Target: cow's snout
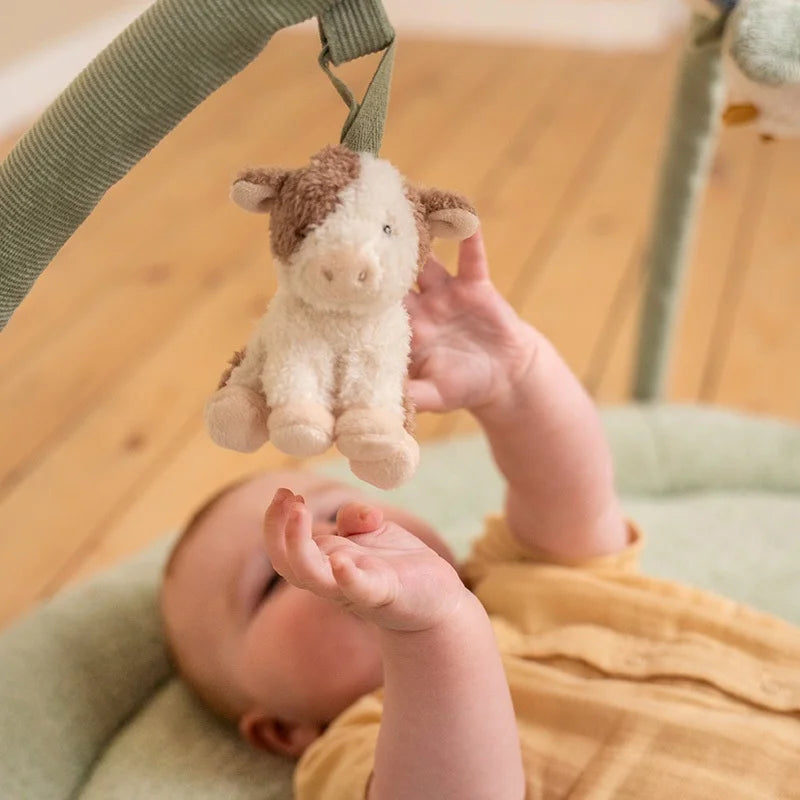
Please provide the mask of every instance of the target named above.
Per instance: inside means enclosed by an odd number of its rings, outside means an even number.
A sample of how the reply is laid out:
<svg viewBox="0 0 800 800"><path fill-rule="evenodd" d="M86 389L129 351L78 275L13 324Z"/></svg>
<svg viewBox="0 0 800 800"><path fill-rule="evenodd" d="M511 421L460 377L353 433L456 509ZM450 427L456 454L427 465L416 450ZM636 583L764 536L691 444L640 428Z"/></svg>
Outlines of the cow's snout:
<svg viewBox="0 0 800 800"><path fill-rule="evenodd" d="M323 283L327 285L333 293L340 296L345 295L357 296L370 290L374 290L378 281L378 273L377 264L368 254L352 250L344 250L330 254L320 266L320 273L323 279Z"/></svg>

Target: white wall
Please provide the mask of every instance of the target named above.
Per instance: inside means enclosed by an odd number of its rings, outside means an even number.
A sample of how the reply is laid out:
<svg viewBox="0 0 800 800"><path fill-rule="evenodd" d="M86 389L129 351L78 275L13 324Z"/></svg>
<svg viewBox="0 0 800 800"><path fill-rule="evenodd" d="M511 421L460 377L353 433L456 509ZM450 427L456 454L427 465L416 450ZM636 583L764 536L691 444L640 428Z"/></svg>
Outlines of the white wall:
<svg viewBox="0 0 800 800"><path fill-rule="evenodd" d="M681 0L383 0L390 18L400 34L505 41L540 41L603 49L646 49L660 46L687 17ZM0 134L20 129L33 119L101 49L154 0L0 0Z"/></svg>
<svg viewBox="0 0 800 800"><path fill-rule="evenodd" d="M111 15L131 5L137 5L136 0L0 0L0 68L61 39L65 36L107 15Z"/></svg>

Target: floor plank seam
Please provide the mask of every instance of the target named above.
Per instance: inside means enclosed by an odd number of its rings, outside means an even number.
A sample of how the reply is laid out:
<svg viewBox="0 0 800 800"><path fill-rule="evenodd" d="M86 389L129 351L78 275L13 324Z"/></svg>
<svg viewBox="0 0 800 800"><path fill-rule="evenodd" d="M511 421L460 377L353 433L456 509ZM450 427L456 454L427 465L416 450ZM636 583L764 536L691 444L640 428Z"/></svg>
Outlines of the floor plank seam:
<svg viewBox="0 0 800 800"><path fill-rule="evenodd" d="M606 143L630 116L630 111L643 97L647 84L640 76L644 72L639 65L630 64L614 96L614 101L609 103L609 111L600 125L589 146L577 164L565 190L557 204L550 223L529 252L508 294L515 308L519 309L526 302L545 272L547 262L566 234L569 219L575 215L579 209L581 199L590 188L604 165L609 154ZM631 97L626 96L630 89L630 83L642 83L638 91ZM623 113L614 105L617 101L622 103Z"/></svg>
<svg viewBox="0 0 800 800"><path fill-rule="evenodd" d="M748 270L753 267L754 252L758 226L766 200L773 164L773 151L765 147L752 162L746 195L752 198L752 204L743 204L734 234L735 242L718 303L716 318L710 339L706 363L703 373L698 399L706 403L713 403L716 399L725 364L729 354L733 329Z"/></svg>
<svg viewBox="0 0 800 800"><path fill-rule="evenodd" d="M199 303L209 298L218 290L218 286L198 283L190 301L183 305L180 312L171 316L169 326L153 334L152 339L141 351L137 360L121 365L119 369L107 376L105 380L85 403L55 429L53 435L12 468L8 473L0 476L0 506L17 487L21 483L47 459L48 454L78 429L93 412L107 401L108 397L126 381L139 364L155 356L163 346L165 340L180 329ZM237 267L228 272L228 276L247 270L249 266L246 258ZM212 374L208 385L213 386L214 377Z"/></svg>

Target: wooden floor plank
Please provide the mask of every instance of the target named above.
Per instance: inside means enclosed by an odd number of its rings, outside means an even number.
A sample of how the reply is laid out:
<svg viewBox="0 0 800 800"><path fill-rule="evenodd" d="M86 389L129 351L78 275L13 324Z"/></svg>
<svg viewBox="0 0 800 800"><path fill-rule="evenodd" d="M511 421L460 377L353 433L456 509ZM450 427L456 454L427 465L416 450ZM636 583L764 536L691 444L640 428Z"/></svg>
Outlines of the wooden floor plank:
<svg viewBox="0 0 800 800"><path fill-rule="evenodd" d="M714 332L717 320L724 310L721 306L725 285L731 270L736 268L741 243L740 236L749 232L751 196L764 165L765 147L752 128L729 128L722 131L699 220L699 234L694 256L690 259L683 310L677 322L673 356L668 383L668 396L681 402L703 399L703 385L709 362L713 358Z"/></svg>
<svg viewBox="0 0 800 800"><path fill-rule="evenodd" d="M122 513L102 528L96 538L86 542L83 551L77 553L73 561L45 587L44 594L49 595L65 583L70 583L85 577L138 551L168 533L179 529L202 498L210 496L222 486L261 470L280 469L291 462L289 458L268 446L253 454L241 454L215 446L201 425L184 441L178 442L175 450L160 468L149 473L147 485L133 489L128 504Z"/></svg>
<svg viewBox="0 0 800 800"><path fill-rule="evenodd" d="M209 291L157 352L143 362L103 400L96 410L49 451L47 457L0 502L0 563L4 577L0 584L0 619L4 619L30 603L64 567L87 540L94 538L133 487L158 463L187 425L198 427L204 400L213 389L213 376L231 353L227 335L245 336L266 298L253 296L259 270L253 259L245 259L238 269L232 267L230 278L222 287Z"/></svg>
<svg viewBox="0 0 800 800"><path fill-rule="evenodd" d="M650 206L660 137L666 118L666 104L655 105L653 97L662 98L671 84L674 71L671 59L660 58L642 64L625 87L625 99L616 109L617 120L605 149L597 155L597 167L589 178L580 198L561 221L559 235L548 253L537 253L530 266L538 275L530 291L520 293L519 312L551 340L577 375L584 378L590 368L593 350L602 333L619 286L638 250Z"/></svg>
<svg viewBox="0 0 800 800"><path fill-rule="evenodd" d="M759 225L740 224L729 232L733 240L732 255L721 286L717 311L709 339L709 346L698 396L702 401L712 402L718 391L730 344L734 325L749 269L758 258L755 248ZM766 199L769 189L769 177L773 164L774 148L761 148L751 167L746 196L741 215L743 219L760 219L765 209Z"/></svg>
<svg viewBox="0 0 800 800"><path fill-rule="evenodd" d="M632 382L633 366L638 338L639 315L642 303L644 284L644 276L641 269L641 261L645 252L641 249L636 251L620 285L615 312L616 316L614 328L604 343L596 346L591 367L585 378L586 388L599 405L616 405L629 401L632 395Z"/></svg>
<svg viewBox="0 0 800 800"><path fill-rule="evenodd" d="M800 306L800 227L797 215L797 178L800 174L800 142L777 142L764 159L763 180L763 207L759 209L759 191L754 192L753 213L757 220L748 260L739 280L739 286L728 293L727 301L730 314L727 335L719 339L719 379L709 399L714 402L800 421L800 326L797 319Z"/></svg>
<svg viewBox="0 0 800 800"><path fill-rule="evenodd" d="M742 216L745 212L754 161L761 145L752 130L730 128L722 131L715 153L708 186L704 194L697 222L696 243L687 268L684 295L675 328L672 359L667 392L670 399L683 402L701 400L701 388L708 361L714 327L720 308L720 300L730 265L736 257L736 241L732 231L748 228ZM629 304L624 311L618 332L597 384L596 397L602 402L616 403L630 398L638 340L639 322L644 286L644 274L630 280ZM649 233L649 225L644 229L645 241Z"/></svg>
<svg viewBox="0 0 800 800"><path fill-rule="evenodd" d="M267 273L267 259L258 251L265 246L264 237L232 220L227 230L238 233L226 246L223 261L218 248L199 248L196 254L152 265L146 264L125 280L121 280L49 345L34 352L0 386L0 406L15 410L0 419L0 438L5 444L0 455L0 497L4 496L26 473L55 441L74 425L145 357L154 350L189 311L199 296L224 282L227 268L221 270L220 263L235 264L245 256L258 261ZM264 274L259 284L271 288L270 274ZM187 251L192 249L188 229L185 233Z"/></svg>
<svg viewBox="0 0 800 800"><path fill-rule="evenodd" d="M614 102L621 100L620 94L636 63L637 56L622 56L599 53L580 53L571 62L569 71L553 89L546 105L534 110L528 124L505 154L506 163L499 169L505 180L493 187L494 193L485 199L484 226L493 261L494 279L500 291L516 303L534 277L536 263L541 252L547 252L558 233L565 210L573 206L596 166L596 157L606 146L603 134L615 112Z"/></svg>

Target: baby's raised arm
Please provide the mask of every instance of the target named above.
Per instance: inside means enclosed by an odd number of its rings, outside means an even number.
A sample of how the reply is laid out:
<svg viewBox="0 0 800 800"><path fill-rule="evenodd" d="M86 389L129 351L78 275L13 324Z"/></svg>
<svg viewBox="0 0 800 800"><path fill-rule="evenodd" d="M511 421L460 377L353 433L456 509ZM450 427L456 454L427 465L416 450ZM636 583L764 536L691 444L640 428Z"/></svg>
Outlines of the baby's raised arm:
<svg viewBox="0 0 800 800"><path fill-rule="evenodd" d="M420 292L407 298L414 332L411 394L421 410L443 411L466 407L476 416L489 440L494 457L508 484L506 506L509 527L519 541L561 557L578 559L618 551L626 545L626 528L614 488L611 457L594 404L551 344L537 331L522 321L491 283L480 232L461 244L458 275L453 278L436 259L429 260L419 280Z"/></svg>
<svg viewBox="0 0 800 800"><path fill-rule="evenodd" d="M478 600L464 586L452 566L409 532L394 524L384 522L378 509L349 505L340 510L337 523L338 533L312 537L310 513L301 500L282 489L268 510L265 525L266 546L275 569L291 583L349 607L355 613L378 626L384 673L384 708L368 799L413 798L420 800L464 800L468 798L523 800L524 778L516 724L510 694L489 620Z"/></svg>

